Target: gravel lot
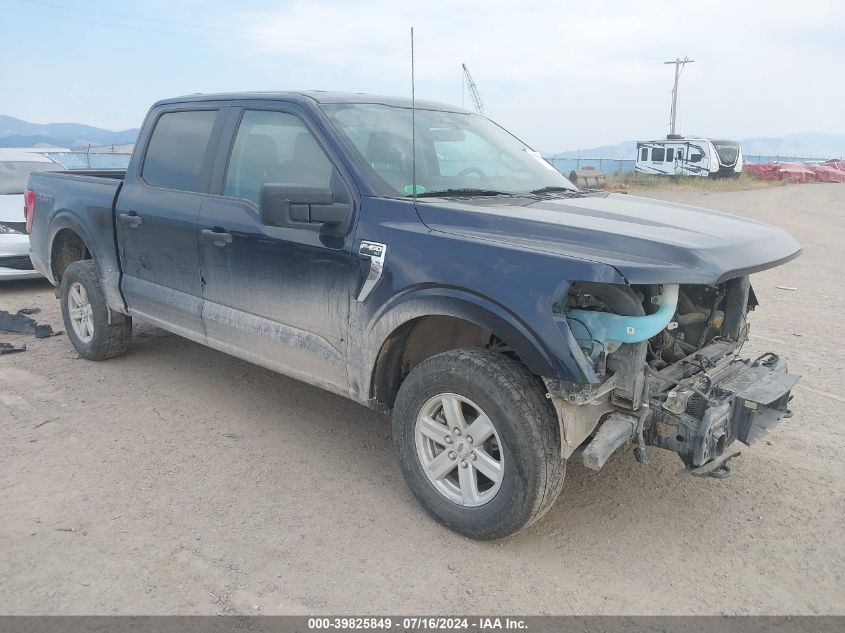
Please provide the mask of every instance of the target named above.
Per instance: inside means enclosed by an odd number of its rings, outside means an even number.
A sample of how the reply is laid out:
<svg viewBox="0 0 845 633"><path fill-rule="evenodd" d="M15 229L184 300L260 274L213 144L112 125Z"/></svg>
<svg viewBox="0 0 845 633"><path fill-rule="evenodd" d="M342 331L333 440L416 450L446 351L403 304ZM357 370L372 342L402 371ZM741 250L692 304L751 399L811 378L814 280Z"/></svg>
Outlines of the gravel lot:
<svg viewBox="0 0 845 633"><path fill-rule="evenodd" d="M530 530L498 543L475 543L443 529L424 514L405 487L394 459L388 419L353 403L137 322L129 354L100 364L79 359L64 335L42 340L0 334L0 340L27 340L27 352L0 357L0 612L8 614L426 613L605 614L845 614L845 463L843 351L845 336L845 186L820 184L724 193L664 192L658 196L762 219L790 230L805 245L803 258L752 278L761 305L753 315L749 357L770 349L784 355L803 377L795 391L794 416L734 462L736 475L726 482L677 476L680 460L659 451L652 467L639 465L628 450L616 455L599 474L571 464L562 496L547 516ZM62 329L58 303L44 282L6 282L0 288L0 309L41 308L40 319Z"/></svg>

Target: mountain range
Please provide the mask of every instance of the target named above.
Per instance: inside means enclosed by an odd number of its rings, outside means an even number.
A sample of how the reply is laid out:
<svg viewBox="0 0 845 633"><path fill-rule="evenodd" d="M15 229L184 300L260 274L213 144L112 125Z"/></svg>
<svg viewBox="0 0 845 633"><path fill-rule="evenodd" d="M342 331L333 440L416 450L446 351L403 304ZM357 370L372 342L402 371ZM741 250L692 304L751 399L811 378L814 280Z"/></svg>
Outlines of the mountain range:
<svg viewBox="0 0 845 633"><path fill-rule="evenodd" d="M744 155L778 156L804 158L845 158L845 134L835 134L812 132L805 132L776 137L759 137L740 139ZM608 145L585 149L556 152L543 152L543 156L558 158L594 158L633 159L636 153L636 141L626 141L615 145Z"/></svg>
<svg viewBox="0 0 845 633"><path fill-rule="evenodd" d="M133 143L137 137L139 130L135 128L121 131L113 131L91 126L74 123L53 123L43 124L33 123L5 115L0 115L0 147L30 147L44 145L72 148L103 145L121 145Z"/></svg>
<svg viewBox="0 0 845 633"><path fill-rule="evenodd" d="M120 131L113 131L91 126L74 123L54 123L42 124L32 123L6 115L0 115L0 147L30 147L38 145L48 145L73 148L102 145L122 145L134 143L139 132L137 128ZM845 158L845 134L835 134L812 132L807 132L775 137L760 137L740 139L744 155L776 156L806 158ZM636 141L631 140L614 145L608 145L585 149L554 152L544 151L543 156L558 158L634 158L636 151Z"/></svg>

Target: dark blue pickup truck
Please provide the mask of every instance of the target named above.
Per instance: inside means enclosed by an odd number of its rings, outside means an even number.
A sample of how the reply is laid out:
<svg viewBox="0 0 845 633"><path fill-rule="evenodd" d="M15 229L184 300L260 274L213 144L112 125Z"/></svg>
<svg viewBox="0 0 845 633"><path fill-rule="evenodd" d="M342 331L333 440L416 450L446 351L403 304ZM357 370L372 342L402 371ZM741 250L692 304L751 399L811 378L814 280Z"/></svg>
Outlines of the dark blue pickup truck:
<svg viewBox="0 0 845 633"><path fill-rule="evenodd" d="M38 173L31 176L25 200L34 266L58 286L67 333L81 356L95 361L114 357L126 351L134 318L353 399L379 411L392 412L394 442L406 481L422 505L440 522L472 538L498 538L522 529L542 516L561 491L566 462L580 446L584 465L598 471L614 451L630 442L637 459L648 464L651 446L674 451L693 475L729 476L734 440L749 444L789 413L790 392L797 379L774 353L743 360L740 352L748 334L747 314L757 303L748 275L786 262L800 253L800 245L783 230L734 216L626 195L579 190L531 149L490 120L451 106L367 95L312 92L196 95L157 102L148 113L127 171Z"/></svg>

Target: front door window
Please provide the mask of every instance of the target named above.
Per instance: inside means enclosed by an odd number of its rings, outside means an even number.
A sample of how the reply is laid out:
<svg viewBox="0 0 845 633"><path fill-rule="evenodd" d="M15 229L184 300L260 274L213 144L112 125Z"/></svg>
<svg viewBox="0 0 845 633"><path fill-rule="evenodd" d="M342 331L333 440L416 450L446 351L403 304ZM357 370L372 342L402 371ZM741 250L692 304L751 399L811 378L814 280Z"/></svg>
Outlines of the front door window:
<svg viewBox="0 0 845 633"><path fill-rule="evenodd" d="M224 192L224 196L247 199L258 205L261 187L267 183L304 185L330 189L334 167L314 136L299 117L290 113L274 111L246 110L243 116L236 136L227 171Z"/></svg>

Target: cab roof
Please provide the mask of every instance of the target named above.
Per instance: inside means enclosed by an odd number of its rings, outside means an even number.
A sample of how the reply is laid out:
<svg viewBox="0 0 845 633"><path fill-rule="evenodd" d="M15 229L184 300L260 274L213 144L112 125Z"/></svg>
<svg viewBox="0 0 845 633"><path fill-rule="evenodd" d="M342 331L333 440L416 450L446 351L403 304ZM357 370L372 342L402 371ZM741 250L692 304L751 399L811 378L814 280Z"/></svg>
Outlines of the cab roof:
<svg viewBox="0 0 845 633"><path fill-rule="evenodd" d="M251 100L270 101L274 100L285 101L303 104L376 104L406 108L411 108L411 99L402 97L346 92L318 91L285 91L213 93L209 94L199 93L161 100L157 102L154 106L187 102L210 101L236 101ZM439 110L460 113L472 113L468 110L452 105L433 101L421 100L416 100L414 106L418 109Z"/></svg>

